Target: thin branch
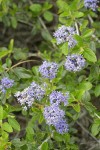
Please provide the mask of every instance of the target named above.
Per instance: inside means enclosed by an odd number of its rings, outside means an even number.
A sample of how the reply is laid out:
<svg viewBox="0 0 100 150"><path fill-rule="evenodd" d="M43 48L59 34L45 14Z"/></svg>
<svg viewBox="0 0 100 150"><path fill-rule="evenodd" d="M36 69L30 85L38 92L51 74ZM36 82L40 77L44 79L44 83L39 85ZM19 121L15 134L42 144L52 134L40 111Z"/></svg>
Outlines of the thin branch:
<svg viewBox="0 0 100 150"><path fill-rule="evenodd" d="M91 24L94 22L91 16L89 15L88 14L88 18Z"/></svg>
<svg viewBox="0 0 100 150"><path fill-rule="evenodd" d="M75 24L77 35L80 35L78 25L76 21Z"/></svg>
<svg viewBox="0 0 100 150"><path fill-rule="evenodd" d="M21 64L29 62L34 62L39 60L25 60L27 61L22 61L14 65L10 68L9 68L5 71L7 72L16 67L20 65Z"/></svg>
<svg viewBox="0 0 100 150"><path fill-rule="evenodd" d="M32 27L33 27L33 24L26 22L23 20L18 20L18 22L29 26Z"/></svg>
<svg viewBox="0 0 100 150"><path fill-rule="evenodd" d="M95 116L99 119L100 119L100 116L98 114L94 113Z"/></svg>
<svg viewBox="0 0 100 150"><path fill-rule="evenodd" d="M33 105L37 106L38 108L42 108L46 105L36 103L35 101L33 104Z"/></svg>
<svg viewBox="0 0 100 150"><path fill-rule="evenodd" d="M53 138L53 131L50 136L46 138L38 148L38 150L41 150L42 145L46 142L49 142L47 141L51 139L52 136Z"/></svg>
<svg viewBox="0 0 100 150"><path fill-rule="evenodd" d="M99 44L100 42L100 40L96 37L97 36L93 34L92 36ZM89 15L88 14L88 18L91 24L94 22L91 16Z"/></svg>
<svg viewBox="0 0 100 150"><path fill-rule="evenodd" d="M38 17L39 20L42 26L50 36L51 38L52 41L52 37L47 28L45 24L41 18L42 17ZM52 44L54 48L56 48L58 47L53 43Z"/></svg>
<svg viewBox="0 0 100 150"><path fill-rule="evenodd" d="M99 147L100 147L100 143L93 145L92 147L87 150L92 150L98 146Z"/></svg>
<svg viewBox="0 0 100 150"><path fill-rule="evenodd" d="M38 17L39 20L43 28L49 33L49 32L46 26L41 18L42 17Z"/></svg>
<svg viewBox="0 0 100 150"><path fill-rule="evenodd" d="M94 137L83 125L77 121L76 123L89 135L98 143L100 142L98 141L97 138Z"/></svg>

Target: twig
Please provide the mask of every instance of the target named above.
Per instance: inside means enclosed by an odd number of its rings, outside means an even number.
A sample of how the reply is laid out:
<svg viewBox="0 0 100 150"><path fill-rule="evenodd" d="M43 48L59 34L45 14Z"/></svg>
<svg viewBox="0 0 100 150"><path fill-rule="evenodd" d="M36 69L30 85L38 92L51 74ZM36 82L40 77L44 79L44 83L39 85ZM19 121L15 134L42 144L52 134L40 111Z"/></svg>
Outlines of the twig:
<svg viewBox="0 0 100 150"><path fill-rule="evenodd" d="M98 143L100 142L87 130L82 124L77 121L76 123L89 135Z"/></svg>
<svg viewBox="0 0 100 150"><path fill-rule="evenodd" d="M93 34L92 36L99 44L100 42L100 40L96 37L97 36ZM91 24L94 22L91 16L89 15L88 14L88 18Z"/></svg>
<svg viewBox="0 0 100 150"><path fill-rule="evenodd" d="M46 26L41 18L42 17L38 17L39 20L43 28L49 33L49 32Z"/></svg>
<svg viewBox="0 0 100 150"><path fill-rule="evenodd" d="M40 108L42 108L46 105L36 103L35 101L33 104L34 105Z"/></svg>
<svg viewBox="0 0 100 150"><path fill-rule="evenodd" d="M52 41L52 37L49 32L45 24L41 18L42 17L38 17L39 20L42 26L50 36L51 38ZM54 48L56 48L58 47L53 43L52 44Z"/></svg>
<svg viewBox="0 0 100 150"><path fill-rule="evenodd" d="M98 114L94 113L95 116L99 119L100 119L100 116Z"/></svg>
<svg viewBox="0 0 100 150"><path fill-rule="evenodd" d="M33 27L33 24L26 22L23 20L18 20L18 22L29 26L32 27Z"/></svg>
<svg viewBox="0 0 100 150"><path fill-rule="evenodd" d="M100 143L93 145L92 147L87 150L92 150L98 146L99 147L100 147Z"/></svg>
<svg viewBox="0 0 100 150"><path fill-rule="evenodd" d="M75 24L77 35L80 35L78 25L76 21Z"/></svg>
<svg viewBox="0 0 100 150"><path fill-rule="evenodd" d="M14 65L10 68L9 68L5 71L7 72L16 67L20 65L21 64L28 62L33 62L37 60L25 60L27 61L22 61Z"/></svg>
<svg viewBox="0 0 100 150"><path fill-rule="evenodd" d="M41 150L42 145L50 139L51 139L52 136L53 138L53 131L52 134L44 140L40 146L39 145L38 150Z"/></svg>
<svg viewBox="0 0 100 150"><path fill-rule="evenodd" d="M89 15L88 14L88 18L91 24L93 23L93 20L91 16Z"/></svg>

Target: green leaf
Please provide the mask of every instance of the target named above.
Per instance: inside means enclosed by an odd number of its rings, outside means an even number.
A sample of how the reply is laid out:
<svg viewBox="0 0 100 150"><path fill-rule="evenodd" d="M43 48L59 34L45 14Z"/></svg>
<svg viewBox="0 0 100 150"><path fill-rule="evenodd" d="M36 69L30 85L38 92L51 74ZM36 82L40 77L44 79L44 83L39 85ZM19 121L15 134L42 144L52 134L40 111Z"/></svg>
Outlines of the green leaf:
<svg viewBox="0 0 100 150"><path fill-rule="evenodd" d="M15 74L20 78L26 79L27 78L31 78L32 76L31 71L29 70L25 70L27 69L20 67L18 67L14 69Z"/></svg>
<svg viewBox="0 0 100 150"><path fill-rule="evenodd" d="M94 136L96 136L99 132L100 134L100 121L99 123L95 123L95 121L91 128L91 131Z"/></svg>
<svg viewBox="0 0 100 150"><path fill-rule="evenodd" d="M59 12L64 12L62 11L69 12L70 9L68 4L65 2L61 0L57 0L57 5L59 8Z"/></svg>
<svg viewBox="0 0 100 150"><path fill-rule="evenodd" d="M46 21L47 20L49 22L51 22L53 19L53 14L49 11L45 11L43 15Z"/></svg>
<svg viewBox="0 0 100 150"><path fill-rule="evenodd" d="M26 127L26 132L29 134L34 135L34 131L32 125L28 125L27 129Z"/></svg>
<svg viewBox="0 0 100 150"><path fill-rule="evenodd" d="M68 12L64 12L59 15L59 17L65 17L70 15L70 11Z"/></svg>
<svg viewBox="0 0 100 150"><path fill-rule="evenodd" d="M79 46L81 46L82 48L83 44L83 39L80 37L82 36L80 36L76 34L75 36L74 34L74 37L77 41Z"/></svg>
<svg viewBox="0 0 100 150"><path fill-rule="evenodd" d="M95 88L94 92L96 97L98 97L100 94L100 85L97 85Z"/></svg>
<svg viewBox="0 0 100 150"><path fill-rule="evenodd" d="M75 0L71 2L70 8L73 12L73 10L77 10L80 4L80 0ZM81 1L81 3L82 3L82 2Z"/></svg>
<svg viewBox="0 0 100 150"><path fill-rule="evenodd" d="M42 114L40 114L39 117L39 123L41 124L43 122L44 118Z"/></svg>
<svg viewBox="0 0 100 150"><path fill-rule="evenodd" d="M7 51L7 48L3 47L5 48L0 48L0 58L3 58L4 57L10 53L8 49Z"/></svg>
<svg viewBox="0 0 100 150"><path fill-rule="evenodd" d="M54 139L58 142L64 141L63 135L60 134L56 132L54 132L54 136L53 134Z"/></svg>
<svg viewBox="0 0 100 150"><path fill-rule="evenodd" d="M83 53L84 57L89 61L92 62L96 62L97 60L95 53L90 49L85 49Z"/></svg>
<svg viewBox="0 0 100 150"><path fill-rule="evenodd" d="M90 49L94 51L92 52L96 52L96 43L93 41L91 41L90 44Z"/></svg>
<svg viewBox="0 0 100 150"><path fill-rule="evenodd" d="M12 15L11 19L11 23L13 28L15 29L17 26L17 22L16 17L13 17Z"/></svg>
<svg viewBox="0 0 100 150"><path fill-rule="evenodd" d="M61 49L63 54L66 55L68 54L68 43L67 42L63 44L60 48Z"/></svg>
<svg viewBox="0 0 100 150"><path fill-rule="evenodd" d="M0 104L0 120L4 119L3 118L3 108Z"/></svg>
<svg viewBox="0 0 100 150"><path fill-rule="evenodd" d="M81 23L80 29L81 31L86 28L87 24L88 26L88 21L87 20L83 20L82 25Z"/></svg>
<svg viewBox="0 0 100 150"><path fill-rule="evenodd" d="M96 113L96 108L93 104L92 106L92 103L88 101L84 101L85 106L84 104L85 107L91 115L92 116L94 116L95 111Z"/></svg>
<svg viewBox="0 0 100 150"><path fill-rule="evenodd" d="M48 143L46 142L45 141L42 145L41 150L48 150Z"/></svg>
<svg viewBox="0 0 100 150"><path fill-rule="evenodd" d="M94 32L96 30L92 29L87 29L84 33L83 31L82 37L85 38L91 36Z"/></svg>
<svg viewBox="0 0 100 150"><path fill-rule="evenodd" d="M79 89L75 91L75 93L77 100L80 100L84 94L86 92L82 89Z"/></svg>
<svg viewBox="0 0 100 150"><path fill-rule="evenodd" d="M2 132L2 138L6 140L8 140L9 134L7 132L3 131ZM1 149L0 148L0 150L1 150Z"/></svg>
<svg viewBox="0 0 100 150"><path fill-rule="evenodd" d="M12 52L13 51L14 43L14 39L11 39L8 47L9 51Z"/></svg>
<svg viewBox="0 0 100 150"><path fill-rule="evenodd" d="M2 126L3 130L4 130L10 133L14 131L13 130L10 124L6 122L5 123L4 122Z"/></svg>
<svg viewBox="0 0 100 150"><path fill-rule="evenodd" d="M82 100L85 101L90 101L91 100L91 96L89 91L85 91L82 97Z"/></svg>
<svg viewBox="0 0 100 150"><path fill-rule="evenodd" d="M41 12L42 8L43 7L39 4L32 4L30 7L30 9L33 13L37 15Z"/></svg>
<svg viewBox="0 0 100 150"><path fill-rule="evenodd" d="M92 88L92 84L89 82L82 82L81 84L80 82L79 89L81 89L85 91L90 90Z"/></svg>
<svg viewBox="0 0 100 150"><path fill-rule="evenodd" d="M16 138L12 140L12 144L17 148L21 147L22 146L27 142L23 141L20 141L20 139ZM17 149L16 148L16 150L17 150ZM19 150L19 149L18 148L18 150Z"/></svg>
<svg viewBox="0 0 100 150"><path fill-rule="evenodd" d="M28 56L27 49L15 48L14 49L14 54L13 52L14 56L13 54L14 58L14 59L19 60L26 60Z"/></svg>
<svg viewBox="0 0 100 150"><path fill-rule="evenodd" d="M41 33L43 38L47 41L51 41L52 39L52 38L49 32L43 29Z"/></svg>
<svg viewBox="0 0 100 150"><path fill-rule="evenodd" d="M20 126L18 122L13 118L8 118L8 121L9 123L15 130L20 131Z"/></svg>
<svg viewBox="0 0 100 150"><path fill-rule="evenodd" d="M78 104L73 104L72 106L76 112L80 112L80 105Z"/></svg>
<svg viewBox="0 0 100 150"><path fill-rule="evenodd" d="M6 61L7 66L10 67L11 67L12 63L11 59L9 58L7 58Z"/></svg>
<svg viewBox="0 0 100 150"><path fill-rule="evenodd" d="M52 4L51 4L46 1L47 2L44 2L43 6L43 10L47 10L51 8L52 8Z"/></svg>
<svg viewBox="0 0 100 150"><path fill-rule="evenodd" d="M84 13L82 12L75 12L74 15L75 18L79 18L84 16Z"/></svg>

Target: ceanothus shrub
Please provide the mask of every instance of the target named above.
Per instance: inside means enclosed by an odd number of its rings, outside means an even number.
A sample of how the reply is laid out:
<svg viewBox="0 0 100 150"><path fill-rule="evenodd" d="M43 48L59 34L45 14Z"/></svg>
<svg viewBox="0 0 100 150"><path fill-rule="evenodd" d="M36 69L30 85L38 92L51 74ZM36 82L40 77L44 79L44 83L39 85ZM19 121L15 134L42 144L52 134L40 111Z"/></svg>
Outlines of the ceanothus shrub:
<svg viewBox="0 0 100 150"><path fill-rule="evenodd" d="M79 150L82 144L81 139L78 134L81 128L96 142L98 142L99 136L99 112L92 102L97 99L100 95L99 75L100 71L99 67L100 63L96 56L96 46L99 47L100 41L98 38L98 11L100 11L98 0L57 0L54 5L46 0L46 2L36 3L29 2L28 4L23 1L18 6L10 0L7 2L9 3L1 1L1 4L0 8L4 14L1 19L4 23L8 22L10 27L19 28L16 23L21 23L26 25L32 27L32 35L35 39L33 44L38 50L35 56L32 51L21 48L15 48L13 38L7 48L2 47L0 50L0 101L0 150L53 150L57 149L62 150ZM89 123L89 128L85 130L84 124L81 123L81 118L86 114L90 115L92 119ZM32 66L31 63L34 63L35 59L38 55L41 61L38 66ZM26 20L23 17L23 10L19 9L21 5L25 8ZM40 34L41 41L35 43L36 38ZM50 7L57 7L58 13L53 12L54 10ZM54 21L53 27L48 28L53 22L53 17L57 17ZM7 11L5 15L4 8L7 7ZM92 149L90 144L88 148ZM7 16L8 20L4 21ZM16 16L20 13L20 17ZM76 127L80 125L80 129ZM24 65L28 63L30 65ZM55 20L58 19L57 23Z"/></svg>

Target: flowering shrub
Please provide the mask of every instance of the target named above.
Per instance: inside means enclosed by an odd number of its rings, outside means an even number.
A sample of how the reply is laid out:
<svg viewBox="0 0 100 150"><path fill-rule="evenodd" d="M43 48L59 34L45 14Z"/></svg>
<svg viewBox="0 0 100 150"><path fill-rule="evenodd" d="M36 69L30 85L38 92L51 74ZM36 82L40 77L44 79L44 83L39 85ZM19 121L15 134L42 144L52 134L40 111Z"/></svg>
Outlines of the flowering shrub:
<svg viewBox="0 0 100 150"><path fill-rule="evenodd" d="M98 98L100 95L100 87L99 83L100 77L100 70L99 66L100 64L99 55L100 55L98 51L100 43L99 36L99 28L98 15L100 11L98 0L59 0L50 2L46 1L35 2L22 0L21 2L13 2L12 0L4 1L0 0L0 20L4 26L5 29L12 30L17 33L14 39L10 39L10 42L7 47L0 47L0 150L67 150L83 150L82 141L79 134L88 133L88 137L93 140L94 146L93 148L86 141L84 149L94 149L98 148L100 127L100 118L98 109L100 107L94 103L98 103ZM20 39L20 36L25 34L28 31L25 31L16 38L18 31L22 32L23 27L28 30L32 29L30 34L30 30L26 37ZM83 119L86 115L88 122L86 129ZM34 44L30 43L31 39ZM13 35L8 37L14 37Z"/></svg>

